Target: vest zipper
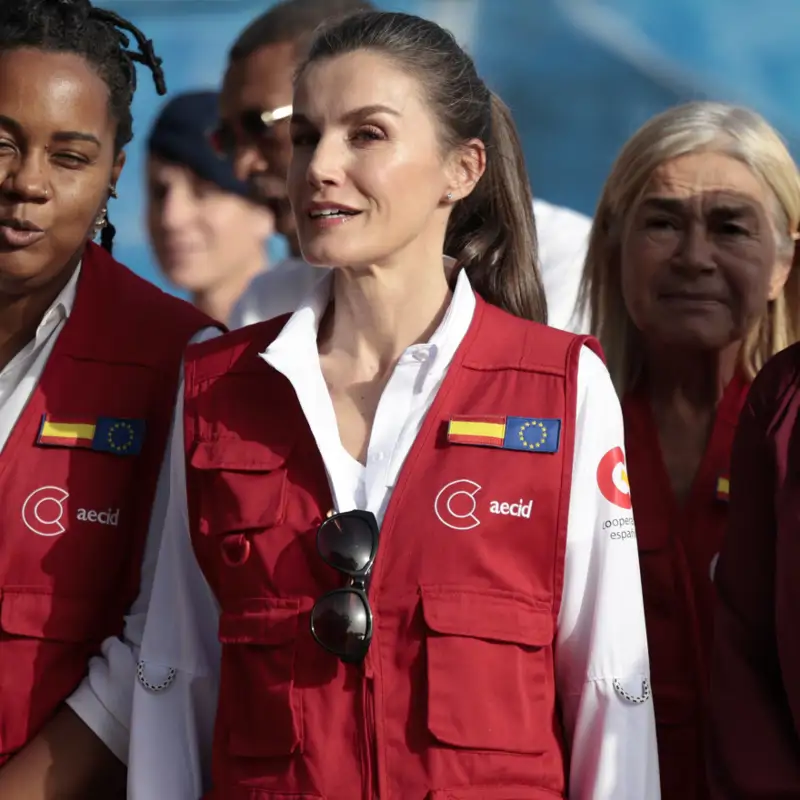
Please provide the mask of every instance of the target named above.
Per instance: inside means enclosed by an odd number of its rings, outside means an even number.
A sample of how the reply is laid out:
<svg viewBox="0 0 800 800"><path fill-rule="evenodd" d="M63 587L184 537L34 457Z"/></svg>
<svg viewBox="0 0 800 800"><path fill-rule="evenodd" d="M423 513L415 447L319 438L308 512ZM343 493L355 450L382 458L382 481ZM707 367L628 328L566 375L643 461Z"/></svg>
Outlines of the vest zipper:
<svg viewBox="0 0 800 800"><path fill-rule="evenodd" d="M362 695L362 700L364 719L364 750L363 754L364 774L363 796L369 800L378 800L377 744L375 730L374 689L374 674L369 653L364 663L364 675Z"/></svg>

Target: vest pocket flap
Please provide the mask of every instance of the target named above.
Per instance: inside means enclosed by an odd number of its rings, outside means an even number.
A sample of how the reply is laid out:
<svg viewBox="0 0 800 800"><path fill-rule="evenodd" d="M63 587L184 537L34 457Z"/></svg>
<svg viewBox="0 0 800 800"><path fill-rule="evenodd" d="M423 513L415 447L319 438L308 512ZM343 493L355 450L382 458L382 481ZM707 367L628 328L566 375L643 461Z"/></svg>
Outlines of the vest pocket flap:
<svg viewBox="0 0 800 800"><path fill-rule="evenodd" d="M209 441L201 441L196 443L190 458L191 466L199 470L225 470L237 472L267 472L280 468L285 464L293 446L288 442L274 443L268 446L254 441L248 441L232 437L228 437Z"/></svg>
<svg viewBox="0 0 800 800"><path fill-rule="evenodd" d="M108 634L107 615L102 602L92 598L64 596L29 590L4 589L0 603L0 626L5 633L22 637L68 642L100 641Z"/></svg>
<svg viewBox="0 0 800 800"><path fill-rule="evenodd" d="M537 608L513 594L494 590L477 591L469 589L422 588L422 604L424 619L429 629L438 634L467 637L534 647L542 647L550 644L555 634L551 609L545 607Z"/></svg>
<svg viewBox="0 0 800 800"><path fill-rule="evenodd" d="M552 800L563 797L562 793L533 786L511 785L496 785L492 786L474 786L434 790L429 793L426 800Z"/></svg>
<svg viewBox="0 0 800 800"><path fill-rule="evenodd" d="M297 601L285 600L261 608L236 612L221 612L218 634L220 642L227 645L254 645L275 646L287 644L296 640L298 631L299 604Z"/></svg>

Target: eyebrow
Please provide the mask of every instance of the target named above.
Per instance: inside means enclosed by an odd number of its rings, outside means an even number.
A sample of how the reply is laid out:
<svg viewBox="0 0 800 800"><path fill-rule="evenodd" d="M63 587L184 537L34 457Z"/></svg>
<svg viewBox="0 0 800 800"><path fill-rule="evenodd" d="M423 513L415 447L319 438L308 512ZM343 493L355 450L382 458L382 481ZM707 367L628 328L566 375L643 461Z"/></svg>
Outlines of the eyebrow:
<svg viewBox="0 0 800 800"><path fill-rule="evenodd" d="M57 131L52 137L56 142L83 141L94 144L98 147L102 147L100 140L94 135L86 132L76 131ZM3 125L18 134L23 133L23 127L19 122L10 117L4 115L0 115L0 125Z"/></svg>
<svg viewBox="0 0 800 800"><path fill-rule="evenodd" d="M382 104L371 104L346 112L341 119L345 122L351 122L379 113L385 113L396 117L400 117L400 112L393 108ZM313 124L308 117L300 113L294 113L291 119L292 124L299 125L309 125Z"/></svg>
<svg viewBox="0 0 800 800"><path fill-rule="evenodd" d="M677 198L652 196L645 198L642 203L642 207L672 213L678 213L684 210L686 206L686 200ZM726 213L732 215L742 215L755 213L755 208L751 203L722 197L714 203L712 211L716 213Z"/></svg>

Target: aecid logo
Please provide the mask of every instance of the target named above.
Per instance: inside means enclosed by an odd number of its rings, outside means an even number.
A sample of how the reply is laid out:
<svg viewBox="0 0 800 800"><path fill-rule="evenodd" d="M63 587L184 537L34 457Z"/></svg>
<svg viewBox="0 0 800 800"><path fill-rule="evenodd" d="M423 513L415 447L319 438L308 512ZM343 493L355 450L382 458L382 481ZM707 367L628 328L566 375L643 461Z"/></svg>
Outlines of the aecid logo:
<svg viewBox="0 0 800 800"><path fill-rule="evenodd" d="M621 447L616 447L606 453L599 463L597 471L597 480L600 491L607 501L623 509L632 509L632 504L624 454Z"/></svg>
<svg viewBox="0 0 800 800"><path fill-rule="evenodd" d="M25 500L22 507L22 519L27 528L38 535L48 537L56 536L64 533L66 529L61 521L64 515L64 504L70 495L60 487L52 486L45 486L34 491Z"/></svg>
<svg viewBox="0 0 800 800"><path fill-rule="evenodd" d="M69 497L69 492L57 486L45 486L35 490L24 501L21 514L25 526L35 534L46 537L53 537L66 532L65 504ZM105 526L115 527L119 525L120 509L110 509L102 511L80 508L76 512L76 521L93 523Z"/></svg>
<svg viewBox="0 0 800 800"><path fill-rule="evenodd" d="M482 523L476 514L477 508L476 497L483 487L469 479L460 479L449 483L438 493L434 503L434 510L439 520L450 529L465 531L475 528ZM521 499L515 502L506 502L494 500L488 501L488 513L492 515L530 519L534 501Z"/></svg>
<svg viewBox="0 0 800 800"><path fill-rule="evenodd" d="M470 530L481 524L475 513L477 505L475 497L482 487L475 482L465 479L460 479L447 484L441 489L436 498L434 506L436 515L441 522L448 527L455 530Z"/></svg>

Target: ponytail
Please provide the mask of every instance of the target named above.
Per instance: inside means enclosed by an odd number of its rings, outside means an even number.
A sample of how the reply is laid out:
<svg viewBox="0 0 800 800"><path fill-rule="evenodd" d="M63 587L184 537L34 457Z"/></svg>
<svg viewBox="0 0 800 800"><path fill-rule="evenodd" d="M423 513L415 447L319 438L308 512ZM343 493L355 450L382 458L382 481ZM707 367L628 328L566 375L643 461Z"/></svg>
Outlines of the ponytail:
<svg viewBox="0 0 800 800"><path fill-rule="evenodd" d="M491 140L488 146L486 171L473 192L455 205L450 218L445 243L445 250L467 273L473 288L488 302L516 316L542 323L547 321L546 302L538 264L537 240L530 187L520 141L509 109L499 97L491 93Z"/></svg>

